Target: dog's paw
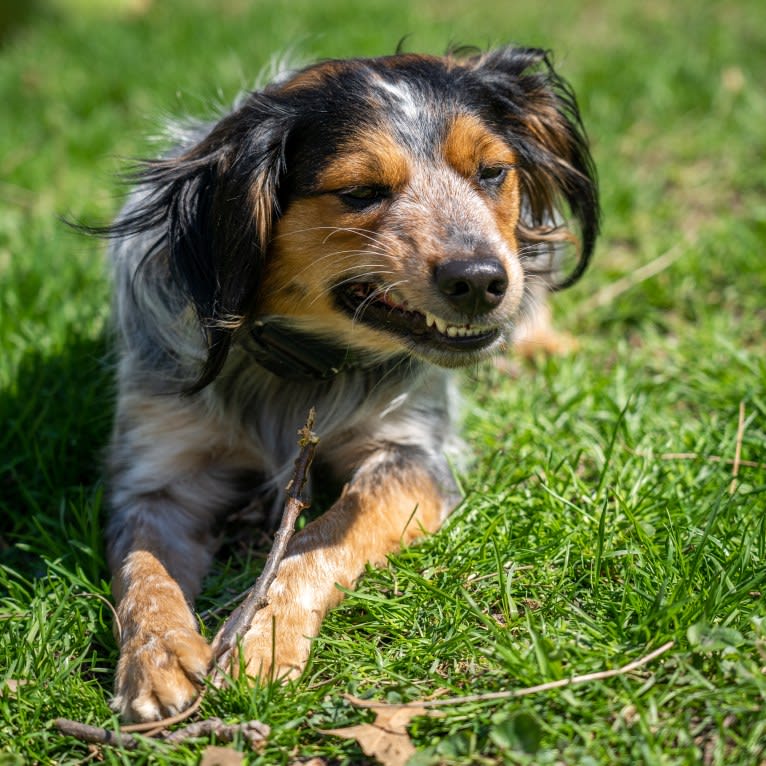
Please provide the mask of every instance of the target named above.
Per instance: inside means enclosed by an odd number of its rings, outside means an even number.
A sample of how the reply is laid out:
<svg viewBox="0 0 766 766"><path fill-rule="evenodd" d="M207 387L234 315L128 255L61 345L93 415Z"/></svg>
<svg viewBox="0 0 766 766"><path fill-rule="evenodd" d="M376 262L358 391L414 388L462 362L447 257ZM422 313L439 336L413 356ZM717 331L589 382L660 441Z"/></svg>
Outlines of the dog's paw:
<svg viewBox="0 0 766 766"><path fill-rule="evenodd" d="M311 647L311 640L318 627L316 619L300 612L274 614L270 607L266 607L257 613L250 628L242 639L242 651L244 668L247 675L262 682L296 679L301 675L307 663Z"/></svg>
<svg viewBox="0 0 766 766"><path fill-rule="evenodd" d="M112 707L126 721L150 721L173 715L188 707L198 695L202 680L207 672L211 661L211 649L205 640L195 631L185 627L168 629L163 635L140 632L130 638L122 647L115 682L115 695L112 701Z"/></svg>
<svg viewBox="0 0 766 766"><path fill-rule="evenodd" d="M540 355L555 356L565 356L576 352L579 348L579 342L574 336L568 333L559 331L551 326L533 327L528 332L520 334L514 341L514 351L516 355L531 360Z"/></svg>

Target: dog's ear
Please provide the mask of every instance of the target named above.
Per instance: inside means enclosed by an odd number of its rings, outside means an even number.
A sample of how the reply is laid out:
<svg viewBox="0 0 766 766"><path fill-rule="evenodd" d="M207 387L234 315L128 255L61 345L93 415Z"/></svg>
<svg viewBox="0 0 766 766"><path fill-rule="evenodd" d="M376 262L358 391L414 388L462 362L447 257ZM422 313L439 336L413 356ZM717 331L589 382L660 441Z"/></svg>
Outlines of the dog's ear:
<svg viewBox="0 0 766 766"><path fill-rule="evenodd" d="M203 138L174 156L141 163L130 177L145 192L137 205L131 207L110 229L108 235L122 237L144 232L157 233L158 242L148 257L166 257L171 278L190 300L206 338L207 356L196 382L186 390L191 394L214 380L223 367L235 333L253 311L274 221L279 214L278 191L284 163L284 148L288 130L286 114L261 94L253 94L236 110L216 124Z"/></svg>
<svg viewBox="0 0 766 766"><path fill-rule="evenodd" d="M594 248L599 228L599 206L597 177L575 96L569 84L555 72L546 51L538 49L505 47L471 59L470 65L489 93L490 118L518 155L523 201L518 233L522 251L542 252L559 250L558 244L575 238L567 225L573 218L579 229L579 257L576 266L563 281L549 284L552 289L561 289L574 283L585 270Z"/></svg>

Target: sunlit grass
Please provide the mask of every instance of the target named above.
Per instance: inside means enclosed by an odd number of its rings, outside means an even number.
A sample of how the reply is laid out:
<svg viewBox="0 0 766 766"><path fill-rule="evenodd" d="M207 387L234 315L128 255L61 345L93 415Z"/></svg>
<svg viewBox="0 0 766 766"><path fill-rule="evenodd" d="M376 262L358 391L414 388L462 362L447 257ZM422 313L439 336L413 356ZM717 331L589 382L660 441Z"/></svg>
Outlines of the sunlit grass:
<svg viewBox="0 0 766 766"><path fill-rule="evenodd" d="M207 695L202 714L265 720L273 732L259 762L288 763L316 756L331 764L362 761L358 747L319 732L367 719L341 698L345 691L394 701L511 689L623 665L671 639L674 649L638 673L518 700L448 707L441 718L416 719L410 727L419 763L761 764L766 756L766 609L763 596L766 576L766 274L766 205L764 201L766 25L756 0L730 4L636 2L520 4L314 0L248 3L39 1L4 31L0 60L0 598L0 677L25 683L0 694L0 763L76 763L89 756L86 745L57 736L49 723L57 715L112 726L108 704L116 655L109 610L98 597L110 594L99 530L103 519L100 459L110 426L112 395L107 326L109 287L100 246L66 229L60 218L99 222L113 215L122 194L112 177L125 157L147 155L166 115L209 114L255 80L273 55L291 49L302 58L388 53L409 32L408 47L437 53L455 42L484 45L509 41L549 46L579 94L600 172L604 206L604 235L592 268L578 286L556 299L559 325L577 336L581 349L572 356L467 373L467 435L476 463L463 480L467 497L441 533L393 558L389 569L370 572L325 625L304 678L292 686L250 689L243 684ZM211 633L218 626L212 610L251 584L260 560L236 547L217 564L199 604ZM174 749L146 745L130 756L104 748L106 762L197 763L203 742ZM596 291L670 251L679 257L659 273L600 303ZM731 484L741 402L745 413L739 477Z"/></svg>

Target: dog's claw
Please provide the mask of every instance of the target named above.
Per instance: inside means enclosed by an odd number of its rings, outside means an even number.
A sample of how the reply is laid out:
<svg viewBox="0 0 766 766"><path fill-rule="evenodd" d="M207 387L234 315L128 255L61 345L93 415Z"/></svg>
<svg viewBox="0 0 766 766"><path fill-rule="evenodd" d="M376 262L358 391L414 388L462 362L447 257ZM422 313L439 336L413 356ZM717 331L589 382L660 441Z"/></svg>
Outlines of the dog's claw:
<svg viewBox="0 0 766 766"><path fill-rule="evenodd" d="M206 641L196 632L187 628L176 628L159 635L142 632L137 634L124 644L118 666L115 686L117 691L110 706L126 721L150 721L173 715L187 708L199 694L201 682L207 672L211 658L211 651Z"/></svg>

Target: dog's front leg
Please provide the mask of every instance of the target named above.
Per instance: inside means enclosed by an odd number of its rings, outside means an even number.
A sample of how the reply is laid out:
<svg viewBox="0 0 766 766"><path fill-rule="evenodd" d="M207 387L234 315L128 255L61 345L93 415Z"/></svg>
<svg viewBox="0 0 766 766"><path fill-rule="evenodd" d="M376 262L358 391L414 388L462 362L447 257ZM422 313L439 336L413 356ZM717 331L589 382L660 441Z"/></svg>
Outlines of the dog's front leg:
<svg viewBox="0 0 766 766"><path fill-rule="evenodd" d="M392 447L375 453L361 465L339 499L325 514L308 525L294 537L268 594L269 605L256 614L251 627L244 637L242 647L247 674L265 679L297 677L303 671L309 655L311 639L317 635L324 615L342 599L342 593L335 584L351 589L368 562L377 565L384 564L387 555L423 534L437 530L456 500L457 494L446 464L434 465L435 459L416 449Z"/></svg>
<svg viewBox="0 0 766 766"><path fill-rule="evenodd" d="M211 656L210 648L199 632L190 605L209 562L213 547L212 540L201 520L196 521L186 507L174 502L171 487L155 496L135 497L121 505L113 516L108 544L113 573L113 589L117 607L120 653L115 682L115 696L112 704L125 720L150 720L174 714L187 707L198 694L201 681L208 669Z"/></svg>

